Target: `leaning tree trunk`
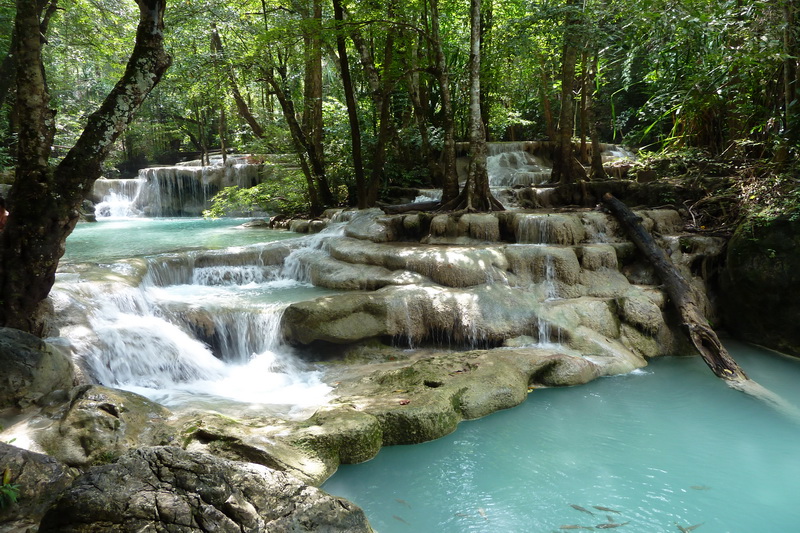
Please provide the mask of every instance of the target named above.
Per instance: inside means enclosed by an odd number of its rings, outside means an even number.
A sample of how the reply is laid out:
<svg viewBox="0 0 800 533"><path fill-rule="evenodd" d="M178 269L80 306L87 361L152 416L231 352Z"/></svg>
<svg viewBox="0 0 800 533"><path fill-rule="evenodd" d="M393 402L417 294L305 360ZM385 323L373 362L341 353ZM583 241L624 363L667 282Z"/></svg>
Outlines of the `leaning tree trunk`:
<svg viewBox="0 0 800 533"><path fill-rule="evenodd" d="M682 324L691 341L713 373L717 376L729 382L741 382L749 380L745 373L731 357L709 324L698 302L693 288L681 274L663 250L641 224L641 219L636 215L622 202L607 192L602 199L603 203L616 217L626 230L628 235L640 251L653 266L665 286L667 293L681 318Z"/></svg>
<svg viewBox="0 0 800 533"><path fill-rule="evenodd" d="M78 221L81 206L101 172L101 164L116 140L125 129L144 100L170 65L170 58L164 49L163 30L164 0L137 0L140 15L135 44L124 74L96 112L89 116L87 125L78 141L56 168L49 166L50 147L54 130L54 112L50 109L42 65L39 17L34 3L29 0L17 0L16 30L17 34L17 98L22 127L19 133L19 154L15 180L8 197L10 215L0 243L0 325L42 334L42 324L36 317L53 284L58 262L64 251L64 243Z"/></svg>

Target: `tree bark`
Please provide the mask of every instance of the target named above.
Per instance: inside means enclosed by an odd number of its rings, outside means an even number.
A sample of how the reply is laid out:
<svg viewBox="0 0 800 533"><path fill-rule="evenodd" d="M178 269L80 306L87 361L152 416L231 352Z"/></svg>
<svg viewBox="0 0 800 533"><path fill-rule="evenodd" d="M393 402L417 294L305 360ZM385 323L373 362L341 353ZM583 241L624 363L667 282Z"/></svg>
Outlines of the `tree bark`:
<svg viewBox="0 0 800 533"><path fill-rule="evenodd" d="M361 133L356 103L350 69L345 38L342 28L344 17L341 0L333 0L334 16L337 26L336 38L340 69L346 104L351 135L351 144L357 195L357 205L360 210L366 208L366 183L363 164Z"/></svg>
<svg viewBox="0 0 800 533"><path fill-rule="evenodd" d="M786 130L791 141L797 141L800 136L800 125L796 116L800 107L797 102L798 90L798 72L797 65L799 50L796 34L797 30L796 23L796 9L795 0L784 0L783 9L784 20L783 45L785 58L784 63L784 120Z"/></svg>
<svg viewBox="0 0 800 533"><path fill-rule="evenodd" d="M308 139L302 127L298 121L294 103L288 92L284 88L281 82L285 82L285 76L282 75L280 81L270 72L266 78L279 102L288 125L302 169L307 181L310 207L312 216L319 216L323 211L314 178L313 160L310 168L306 158L311 156L312 150Z"/></svg>
<svg viewBox="0 0 800 533"><path fill-rule="evenodd" d="M391 92L395 82L391 76L391 70L394 59L394 50L396 34L396 28L392 25L387 32L383 53L382 64L382 72L379 73L371 53L362 36L357 30L350 35L360 55L362 65L366 73L369 82L376 111L378 116L377 137L373 155L369 178L366 189L366 206L371 207L376 205L384 175L384 170L386 159L386 150L391 134L390 99ZM396 0L389 0L387 7L387 17L391 20L395 10Z"/></svg>
<svg viewBox="0 0 800 533"><path fill-rule="evenodd" d="M580 112L580 121L579 136L580 140L579 161L583 164L587 164L590 162L588 150L587 139L588 105L588 91L590 90L588 78L588 54L585 50L581 55L581 70L580 85L581 89Z"/></svg>
<svg viewBox="0 0 800 533"><path fill-rule="evenodd" d="M161 78L171 61L163 46L163 19L165 4L164 0L137 0L140 12L135 44L124 74L106 98L99 109L89 116L87 125L77 142L57 167L49 166L50 147L54 128L54 112L50 109L42 65L39 19L36 6L28 0L17 0L16 30L18 39L17 52L17 102L21 121L16 177L8 198L10 215L0 242L0 325L41 335L43 326L37 315L54 282L58 262L64 251L64 243L78 221L81 206L101 172L101 164L119 135L124 131L145 98Z"/></svg>
<svg viewBox="0 0 800 533"><path fill-rule="evenodd" d="M709 324L698 302L694 289L678 270L663 250L641 224L641 219L630 210L626 205L608 192L602 198L603 203L621 223L630 238L640 251L653 266L664 284L667 293L680 316L685 331L705 362L715 375L726 381L741 382L749 379L743 371L728 353Z"/></svg>

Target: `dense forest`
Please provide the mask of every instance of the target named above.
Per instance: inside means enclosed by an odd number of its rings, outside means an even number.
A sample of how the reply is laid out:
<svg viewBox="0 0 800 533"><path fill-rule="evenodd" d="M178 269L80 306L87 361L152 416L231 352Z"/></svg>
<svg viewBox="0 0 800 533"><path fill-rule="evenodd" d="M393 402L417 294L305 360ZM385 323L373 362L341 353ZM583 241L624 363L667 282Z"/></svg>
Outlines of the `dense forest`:
<svg viewBox="0 0 800 533"><path fill-rule="evenodd" d="M489 193L480 164L486 141L548 139L555 144L553 180L565 183L606 177L593 143L620 143L639 150L641 155L668 150L736 163L746 159L780 165L792 159L800 141L797 113L798 45L795 0L676 1L576 0L439 0L363 2L308 0L190 0L164 3L150 0L5 0L0 3L0 166L5 184L36 171L54 192L53 204L37 201L28 219L53 217L51 250L35 261L51 266L76 220L72 213L100 173L129 175L145 165L174 162L185 157L207 158L210 150L253 154L269 163L294 159L279 180L247 194L279 197L287 209L318 214L327 206L374 206L389 186L433 186L442 188L444 209L500 209ZM10 194L12 211L5 249L28 249L25 239L15 242L14 211L27 211L22 198L35 199L42 189ZM473 162L462 191L453 167L458 143L467 141ZM774 166L754 177L768 176L794 202L797 193L789 173L774 172ZM125 81L148 80L129 101L118 104ZM124 108L104 135L97 132L99 122ZM749 184L746 194L758 200L763 180ZM53 267L43 267L42 279L52 277ZM146 69L136 58L149 57Z"/></svg>
<svg viewBox="0 0 800 533"><path fill-rule="evenodd" d="M153 163L170 162L180 152L228 148L258 154L297 153L322 205L344 201L342 190L363 179L372 198L382 184L442 183L441 153L449 141L469 139L470 4L450 1L323 2L319 0L230 0L223 2L169 2L165 12L165 39L174 63L115 147L106 166L130 170ZM648 150L692 146L716 154L739 149L779 158L798 141L796 114L797 48L794 1L681 1L673 2L484 0L480 8L480 99L482 118L488 140L556 139L561 134L575 135L583 147L595 129L600 141L622 143ZM57 109L54 156L62 155L76 142L88 115L100 104L121 75L132 45L137 21L135 2L120 0L53 0L42 3L43 51L52 108ZM12 56L14 5L7 0L0 5L0 51L3 55L0 166L12 168L15 157L14 73Z"/></svg>

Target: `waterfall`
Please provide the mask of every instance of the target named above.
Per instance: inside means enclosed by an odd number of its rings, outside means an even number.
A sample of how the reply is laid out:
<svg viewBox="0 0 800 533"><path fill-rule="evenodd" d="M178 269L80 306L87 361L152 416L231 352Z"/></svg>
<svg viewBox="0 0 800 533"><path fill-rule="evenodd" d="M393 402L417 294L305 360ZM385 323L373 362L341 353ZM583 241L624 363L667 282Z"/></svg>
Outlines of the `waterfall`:
<svg viewBox="0 0 800 533"><path fill-rule="evenodd" d="M525 151L518 150L498 153L487 157L487 167L490 186L497 187L507 187L515 185L529 185L533 186L545 183L550 180L551 170L542 159Z"/></svg>
<svg viewBox="0 0 800 533"><path fill-rule="evenodd" d="M317 294L309 285L283 275L279 266L262 265L259 254L243 254L252 260L246 264L198 266L197 252L149 257L147 272L137 287L133 278L122 285L75 283L57 284L54 292L79 303L85 322L66 327L63 333L70 338L86 373L101 384L134 391L172 408L205 402L217 408L233 402L289 406L289 416L326 403L330 387L323 383L318 372L311 371L281 342L280 325L282 313L289 303ZM116 279L126 278L120 269L115 269ZM319 239L306 244L319 245Z"/></svg>
<svg viewBox="0 0 800 533"><path fill-rule="evenodd" d="M181 163L174 166L156 167L141 169L138 178L131 180L97 180L93 189L94 197L99 200L96 207L96 215L101 218L116 217L147 216L154 217L177 216L199 216L209 207L212 197L225 187L236 186L243 188L251 187L261 182L262 165L249 163L246 156L229 156L224 163L221 158L213 158L211 165L203 166L198 162Z"/></svg>
<svg viewBox="0 0 800 533"><path fill-rule="evenodd" d="M95 198L99 199L95 207L95 213L98 218L123 218L132 216L136 216L140 213L132 206L146 180L140 177L135 179L108 179L102 178L97 180L94 185L93 191Z"/></svg>

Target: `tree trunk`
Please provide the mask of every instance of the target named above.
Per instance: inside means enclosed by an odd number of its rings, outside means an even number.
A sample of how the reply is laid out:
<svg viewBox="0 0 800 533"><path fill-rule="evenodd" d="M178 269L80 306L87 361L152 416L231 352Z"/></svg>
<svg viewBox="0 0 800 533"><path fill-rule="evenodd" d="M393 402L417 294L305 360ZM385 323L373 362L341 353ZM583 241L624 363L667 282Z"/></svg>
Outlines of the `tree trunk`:
<svg viewBox="0 0 800 533"><path fill-rule="evenodd" d="M425 162L431 180L435 180L437 173L437 165L432 153L433 151L430 142L426 109L421 96L423 92L419 66L420 52L421 42L415 42L409 55L411 63L409 71L406 75L409 96L412 106L414 118L420 137L420 156Z"/></svg>
<svg viewBox="0 0 800 533"><path fill-rule="evenodd" d="M337 26L337 32L336 37L340 68L348 114L351 137L352 152L357 194L357 204L359 209L366 209L366 183L363 166L361 132L351 76L345 38L342 32L342 25L344 17L341 0L333 0L334 16Z"/></svg>
<svg viewBox="0 0 800 533"><path fill-rule="evenodd" d="M489 125L490 117L490 94L494 81L494 77L490 67L490 63L487 59L491 46L493 23L493 0L483 0L481 9L480 30L480 49L483 60L481 63L481 84L480 99L481 115L486 141L491 140Z"/></svg>
<svg viewBox="0 0 800 533"><path fill-rule="evenodd" d="M467 181L464 189L456 199L442 206L442 210L463 209L470 211L481 211L504 210L502 206L493 196L490 192L486 160L487 156L487 149L480 104L480 89L481 55L480 38L481 0L471 0L471 15L470 60L469 64L470 74L470 120L469 124L470 136L470 163Z"/></svg>
<svg viewBox="0 0 800 533"><path fill-rule="evenodd" d="M559 118L558 144L553 163L552 179L562 184L567 184L587 178L585 171L573 154L572 137L574 132L573 123L574 106L573 95L573 90L578 51L576 41L581 20L578 14L576 0L568 0L567 5L569 10L565 24L564 35L564 43L562 59L562 73L561 110Z"/></svg>
<svg viewBox="0 0 800 533"><path fill-rule="evenodd" d="M319 216L323 211L314 178L314 170L310 167L306 158L311 156L312 150L304 131L297 119L294 103L287 91L285 91L281 83L273 74L268 74L267 80L279 102L291 133L292 139L307 181L310 207L312 216ZM286 80L282 76L282 81Z"/></svg>
<svg viewBox="0 0 800 533"><path fill-rule="evenodd" d="M239 114L250 127L256 137L262 139L266 136L263 128L252 113L248 104L243 97L240 91L233 68L227 60L224 51L223 44L215 24L213 22L211 28L212 44L212 48L220 57L225 69L229 85Z"/></svg>
<svg viewBox="0 0 800 533"><path fill-rule="evenodd" d="M551 107L549 94L550 80L544 60L540 53L540 71L541 97L545 122L546 133L548 140L556 140L556 130L554 124L553 115Z"/></svg>
<svg viewBox="0 0 800 533"><path fill-rule="evenodd" d="M601 149L594 110L594 100L593 96L595 87L595 83L599 61L599 53L595 51L591 66L588 72L588 84L586 107L586 118L592 147L591 151L590 178L598 180L607 178L602 159Z"/></svg>
<svg viewBox="0 0 800 533"><path fill-rule="evenodd" d="M450 89L449 72L440 37L438 0L430 0L432 45L435 51L437 79L440 87L444 134L442 158L443 164L442 180L443 184L442 204L446 204L456 199L459 194L459 188L456 164L455 139L455 127Z"/></svg>
<svg viewBox="0 0 800 533"><path fill-rule="evenodd" d="M580 140L579 161L583 164L587 164L590 162L587 143L588 101L588 93L591 89L588 80L588 54L585 50L581 55L581 70L580 85L581 89L580 114L580 123L579 136Z"/></svg>
<svg viewBox="0 0 800 533"><path fill-rule="evenodd" d="M135 44L124 73L98 110L89 116L87 125L77 142L57 167L53 168L48 163L54 126L54 112L48 108L49 101L42 67L40 25L36 6L28 0L17 0L16 30L17 34L17 109L21 119L16 177L8 198L10 216L0 242L0 325L41 335L43 326L38 313L54 282L58 262L64 251L64 242L78 221L81 206L101 172L101 164L119 135L124 131L145 98L158 82L170 64L170 59L163 46L163 18L165 6L163 0L137 0L140 15Z"/></svg>
<svg viewBox="0 0 800 533"><path fill-rule="evenodd" d="M0 65L0 109L2 108L16 82L16 72L17 68L16 55L17 45L16 28L12 29L11 41L9 47L8 52ZM50 20L58 8L58 0L37 0L35 3L40 14L43 12L40 18L39 28L41 39L44 39L47 34Z"/></svg>
<svg viewBox="0 0 800 533"><path fill-rule="evenodd" d="M799 51L797 42L796 11L795 0L784 0L783 10L784 20L783 45L785 58L784 63L784 118L785 126L790 142L796 142L800 137L800 121L797 116L800 106L797 101L798 91L798 73L797 64Z"/></svg>
<svg viewBox="0 0 800 533"><path fill-rule="evenodd" d="M382 61L382 72L379 73L369 48L359 32L355 31L351 34L353 42L359 51L362 65L366 73L372 93L373 100L378 116L377 135L366 193L366 206L371 207L376 205L384 175L384 170L386 159L386 150L391 134L390 99L391 92L395 82L391 76L391 70L394 59L394 51L396 32L395 26L391 26L387 32ZM387 8L387 16L390 21L395 11L396 0L389 0Z"/></svg>
<svg viewBox="0 0 800 533"><path fill-rule="evenodd" d="M741 382L749 379L743 371L728 353L709 324L698 302L694 290L687 280L683 277L664 251L641 224L641 219L636 215L623 203L607 192L603 197L602 202L617 218L639 250L653 266L664 284L667 294L680 315L683 326L691 341L713 373L726 381Z"/></svg>
<svg viewBox="0 0 800 533"><path fill-rule="evenodd" d="M321 200L324 205L333 205L333 198L325 173L323 139L323 124L322 101L323 94L322 79L322 51L321 28L322 8L320 0L311 0L311 12L304 25L304 42L305 70L303 128L308 140L309 157Z"/></svg>

